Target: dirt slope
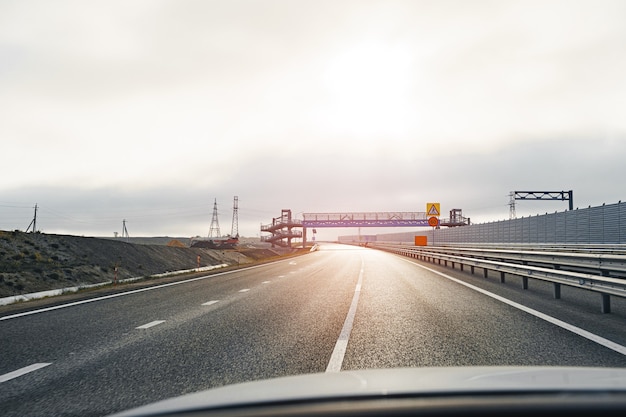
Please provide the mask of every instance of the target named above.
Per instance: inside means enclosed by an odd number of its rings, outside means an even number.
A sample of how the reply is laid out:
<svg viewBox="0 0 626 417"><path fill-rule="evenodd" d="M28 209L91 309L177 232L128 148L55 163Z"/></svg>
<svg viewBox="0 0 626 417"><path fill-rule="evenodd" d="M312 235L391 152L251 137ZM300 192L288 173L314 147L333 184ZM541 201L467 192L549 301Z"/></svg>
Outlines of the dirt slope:
<svg viewBox="0 0 626 417"><path fill-rule="evenodd" d="M236 250L219 250L146 244L137 244L111 239L62 235L0 231L0 298L10 296L66 287L104 282L114 280L117 265L117 279L146 276L165 272L197 268L199 258L200 266L227 264L231 265L245 264L286 254L264 247L255 247L251 245L242 245Z"/></svg>

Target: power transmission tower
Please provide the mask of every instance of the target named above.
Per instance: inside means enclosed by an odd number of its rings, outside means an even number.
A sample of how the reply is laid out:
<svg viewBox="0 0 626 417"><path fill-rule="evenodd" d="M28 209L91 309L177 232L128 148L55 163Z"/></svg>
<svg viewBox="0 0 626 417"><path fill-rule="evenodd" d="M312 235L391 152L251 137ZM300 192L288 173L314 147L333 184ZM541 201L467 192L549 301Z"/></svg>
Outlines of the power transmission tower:
<svg viewBox="0 0 626 417"><path fill-rule="evenodd" d="M509 219L514 219L516 218L515 201L515 192L510 192L509 196L510 196L509 204L510 208Z"/></svg>
<svg viewBox="0 0 626 417"><path fill-rule="evenodd" d="M32 228L33 226L32 233L36 233L37 229L36 226L37 212L38 206L39 205L35 204L34 209L34 215L33 219L29 225L26 230L26 234L32 225Z"/></svg>
<svg viewBox="0 0 626 417"><path fill-rule="evenodd" d="M238 196L234 196L233 210L233 214L231 230L231 237L239 238L238 227Z"/></svg>
<svg viewBox="0 0 626 417"><path fill-rule="evenodd" d="M219 237L221 236L219 224L218 219L218 215L216 199L214 201L213 213L208 238L215 237Z"/></svg>
<svg viewBox="0 0 626 417"><path fill-rule="evenodd" d="M126 221L124 218L123 223L122 234L122 238L126 240L128 242L130 241L130 237L126 226Z"/></svg>

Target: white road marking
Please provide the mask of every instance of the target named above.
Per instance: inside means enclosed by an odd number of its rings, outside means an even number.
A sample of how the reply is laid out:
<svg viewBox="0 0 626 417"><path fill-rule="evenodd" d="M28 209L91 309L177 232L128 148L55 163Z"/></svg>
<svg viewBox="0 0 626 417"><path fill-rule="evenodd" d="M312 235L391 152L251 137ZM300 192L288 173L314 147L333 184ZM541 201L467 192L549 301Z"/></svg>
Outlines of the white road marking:
<svg viewBox="0 0 626 417"><path fill-rule="evenodd" d="M206 302L201 305L205 306L209 306L215 304L219 302L219 300L213 300Z"/></svg>
<svg viewBox="0 0 626 417"><path fill-rule="evenodd" d="M250 289L243 289L238 291L240 292L241 293L242 293L250 291Z"/></svg>
<svg viewBox="0 0 626 417"><path fill-rule="evenodd" d="M138 327L135 328L138 329L147 329L157 325L161 324L165 322L165 320L156 320Z"/></svg>
<svg viewBox="0 0 626 417"><path fill-rule="evenodd" d="M272 281L263 281L262 284L268 284Z"/></svg>
<svg viewBox="0 0 626 417"><path fill-rule="evenodd" d="M142 288L95 298L68 303L14 314L6 316L0 317L0 321L8 320L31 315L55 310L94 302L109 299L160 289L176 285L179 285L224 275L234 274L243 271L260 268L275 264L286 262L286 260L279 260L270 263L242 268L233 271L229 271L193 278L164 284L151 287Z"/></svg>
<svg viewBox="0 0 626 417"><path fill-rule="evenodd" d="M434 273L455 282L516 308L548 322L569 331L624 355L626 355L626 347L585 330L538 311L495 294L455 278L443 273L427 267L407 260L405 261Z"/></svg>
<svg viewBox="0 0 626 417"><path fill-rule="evenodd" d="M361 267L357 284L355 289L354 296L342 329L333 351L331 358L326 368L326 372L340 372L349 339L353 325L354 317L355 317L362 284L364 268L363 264L363 260L361 260Z"/></svg>
<svg viewBox="0 0 626 417"><path fill-rule="evenodd" d="M0 376L0 383L5 382L18 377L50 365L52 363L36 363L31 365L30 365L9 373Z"/></svg>

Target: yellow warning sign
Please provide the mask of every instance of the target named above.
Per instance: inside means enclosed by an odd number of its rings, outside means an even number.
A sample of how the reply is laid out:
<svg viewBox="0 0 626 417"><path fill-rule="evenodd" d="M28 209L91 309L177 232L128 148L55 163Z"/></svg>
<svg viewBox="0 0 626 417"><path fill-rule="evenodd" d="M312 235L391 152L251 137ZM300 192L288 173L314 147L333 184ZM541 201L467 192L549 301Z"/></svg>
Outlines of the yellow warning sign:
<svg viewBox="0 0 626 417"><path fill-rule="evenodd" d="M440 203L427 203L426 206L426 212L428 216L440 216Z"/></svg>

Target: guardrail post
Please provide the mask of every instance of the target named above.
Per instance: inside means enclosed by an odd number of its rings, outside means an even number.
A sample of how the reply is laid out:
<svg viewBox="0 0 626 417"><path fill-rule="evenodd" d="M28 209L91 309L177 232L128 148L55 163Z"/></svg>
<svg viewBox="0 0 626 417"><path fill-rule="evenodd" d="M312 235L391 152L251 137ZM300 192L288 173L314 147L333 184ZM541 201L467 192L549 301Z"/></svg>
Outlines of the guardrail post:
<svg viewBox="0 0 626 417"><path fill-rule="evenodd" d="M471 274L473 275L475 272L475 268L472 264L470 267Z"/></svg>
<svg viewBox="0 0 626 417"><path fill-rule="evenodd" d="M561 297L561 284L559 283L554 283L553 288L553 292L555 300L556 299L560 299Z"/></svg>
<svg viewBox="0 0 626 417"><path fill-rule="evenodd" d="M505 274L502 270L500 273L500 281L501 283L505 283Z"/></svg>
<svg viewBox="0 0 626 417"><path fill-rule="evenodd" d="M523 278L522 276L522 288L525 290L529 289L528 288L528 277L524 276Z"/></svg>
<svg viewBox="0 0 626 417"><path fill-rule="evenodd" d="M610 313L611 310L610 305L610 296L607 294L601 293L601 312L604 313Z"/></svg>
<svg viewBox="0 0 626 417"><path fill-rule="evenodd" d="M484 278L488 278L488 269L486 268L482 269L484 270Z"/></svg>

